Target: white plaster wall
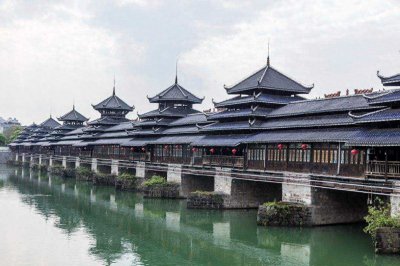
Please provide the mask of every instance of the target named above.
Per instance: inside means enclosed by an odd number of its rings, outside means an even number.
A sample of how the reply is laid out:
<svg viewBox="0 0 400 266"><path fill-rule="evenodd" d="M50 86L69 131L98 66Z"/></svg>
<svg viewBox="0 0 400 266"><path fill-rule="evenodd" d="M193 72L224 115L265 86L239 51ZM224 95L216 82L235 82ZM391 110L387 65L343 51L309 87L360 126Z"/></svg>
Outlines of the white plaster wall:
<svg viewBox="0 0 400 266"><path fill-rule="evenodd" d="M116 175L120 174L119 173L119 161L117 160L112 160L111 163L111 174Z"/></svg>
<svg viewBox="0 0 400 266"><path fill-rule="evenodd" d="M312 199L311 192L311 188L312 187L299 184L294 184L282 183L282 201L286 202L303 203L309 205L311 205Z"/></svg>
<svg viewBox="0 0 400 266"><path fill-rule="evenodd" d="M167 180L168 182L172 182L176 183L181 184L181 177L182 167L181 165L173 164L168 164L167 176Z"/></svg>
<svg viewBox="0 0 400 266"><path fill-rule="evenodd" d="M400 193L396 193L398 194L393 194L390 196L391 212L391 217L398 216L400 217ZM396 181L394 182L393 183L393 187L400 187L400 181Z"/></svg>
<svg viewBox="0 0 400 266"><path fill-rule="evenodd" d="M93 172L97 172L98 171L97 166L97 160L98 159L94 158L93 157L91 165L91 169Z"/></svg>
<svg viewBox="0 0 400 266"><path fill-rule="evenodd" d="M79 168L80 166L80 158L78 157L76 157L75 166L75 168Z"/></svg>
<svg viewBox="0 0 400 266"><path fill-rule="evenodd" d="M223 169L217 169L214 178L214 191L217 192L223 193L229 195L231 195L231 193L232 179L230 175L230 171L231 170L222 168Z"/></svg>
<svg viewBox="0 0 400 266"><path fill-rule="evenodd" d="M63 168L67 168L67 160L66 156L63 156L62 159L62 166Z"/></svg>
<svg viewBox="0 0 400 266"><path fill-rule="evenodd" d="M141 178L145 178L145 162L136 162L136 176Z"/></svg>

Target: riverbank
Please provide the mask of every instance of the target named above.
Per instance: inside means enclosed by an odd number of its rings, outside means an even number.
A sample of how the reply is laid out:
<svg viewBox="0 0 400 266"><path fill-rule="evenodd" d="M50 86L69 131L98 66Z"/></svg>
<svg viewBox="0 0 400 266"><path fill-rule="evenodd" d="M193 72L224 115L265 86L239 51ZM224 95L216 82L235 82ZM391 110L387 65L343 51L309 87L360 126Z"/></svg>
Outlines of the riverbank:
<svg viewBox="0 0 400 266"><path fill-rule="evenodd" d="M187 210L185 200L176 200L144 198L142 193L116 190L114 186L95 186L92 182L81 181L74 178L60 178L55 175L48 175L41 171L29 171L29 167L8 169L13 175L6 175L0 170L0 213L6 214L0 222L0 253L8 256L2 256L2 264L22 265L27 261L34 263L41 259L47 264L70 265L78 261L86 265L123 265L127 264L162 265L294 265L323 265L328 261L333 265L398 265L399 259L389 256L375 256L369 236L362 232L362 226L357 225L310 228L265 228L256 225L256 210ZM15 260L11 261L10 254L15 255Z"/></svg>

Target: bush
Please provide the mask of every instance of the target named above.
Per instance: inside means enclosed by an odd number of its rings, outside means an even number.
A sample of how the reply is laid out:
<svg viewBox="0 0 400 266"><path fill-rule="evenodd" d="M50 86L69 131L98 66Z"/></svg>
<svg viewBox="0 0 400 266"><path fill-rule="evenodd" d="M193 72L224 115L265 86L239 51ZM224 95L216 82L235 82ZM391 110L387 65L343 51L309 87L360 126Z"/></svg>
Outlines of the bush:
<svg viewBox="0 0 400 266"><path fill-rule="evenodd" d="M92 175L92 171L89 169L85 167L79 166L81 167L76 168L76 174L78 174L80 176L90 176Z"/></svg>
<svg viewBox="0 0 400 266"><path fill-rule="evenodd" d="M167 182L165 178L161 176L154 175L154 176L150 177L152 178L148 180L143 183L144 186L150 186L163 185L167 184Z"/></svg>
<svg viewBox="0 0 400 266"><path fill-rule="evenodd" d="M136 176L133 175L128 173L123 173L117 176L118 179L128 180L132 180L136 179Z"/></svg>
<svg viewBox="0 0 400 266"><path fill-rule="evenodd" d="M364 232L368 233L375 239L377 229L383 227L400 228L400 217L391 217L390 212L390 204L386 203L379 199L377 199L375 205L376 206L368 206L368 214L365 218L367 225L364 229Z"/></svg>

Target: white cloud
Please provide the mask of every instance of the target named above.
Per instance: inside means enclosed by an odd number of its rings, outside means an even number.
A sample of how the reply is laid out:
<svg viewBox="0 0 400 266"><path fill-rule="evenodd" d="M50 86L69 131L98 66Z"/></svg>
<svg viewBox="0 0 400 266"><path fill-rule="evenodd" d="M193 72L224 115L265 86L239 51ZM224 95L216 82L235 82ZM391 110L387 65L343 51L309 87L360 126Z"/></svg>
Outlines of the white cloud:
<svg viewBox="0 0 400 266"><path fill-rule="evenodd" d="M232 84L266 64L268 38L271 38L271 56L272 64L285 73L306 84L316 83L316 88L313 95L320 95L332 90L363 87L378 86L378 81L374 73L381 65L392 66L394 72L398 61L394 57L398 56L400 24L400 6L397 2L369 1L287 1L278 3L270 3L252 20L245 22L239 22L231 26L232 33L206 36L192 49L182 55L182 64L186 66L186 71L191 75L196 75L204 80L203 88L207 96L212 95L219 100L227 97L222 87L223 83Z"/></svg>
<svg viewBox="0 0 400 266"><path fill-rule="evenodd" d="M100 100L111 93L113 74L119 74L126 65L139 64L144 59L145 47L134 40L134 39L106 29L90 25L86 20L91 17L90 12L84 12L81 8L55 5L45 13L33 18L23 19L14 19L0 28L0 81L3 93L10 91L6 102L0 105L0 113L4 116L14 116L27 123L43 121L51 109L53 114L58 115L65 113L71 106L74 97L79 109L85 114L94 118L98 116L92 109L90 104ZM142 79L130 73L130 78L133 83L143 84Z"/></svg>
<svg viewBox="0 0 400 266"><path fill-rule="evenodd" d="M162 1L160 0L115 0L116 4L119 6L131 6L129 5L137 6L143 8L156 8L161 6L162 5Z"/></svg>

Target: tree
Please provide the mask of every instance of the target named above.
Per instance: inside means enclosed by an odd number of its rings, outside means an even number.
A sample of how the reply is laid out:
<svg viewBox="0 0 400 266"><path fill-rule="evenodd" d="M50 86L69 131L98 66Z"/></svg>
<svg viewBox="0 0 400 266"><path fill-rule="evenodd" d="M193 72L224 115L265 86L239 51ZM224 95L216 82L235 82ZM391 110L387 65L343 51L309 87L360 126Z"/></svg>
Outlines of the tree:
<svg viewBox="0 0 400 266"><path fill-rule="evenodd" d="M22 127L20 126L13 126L9 128L8 127L5 131L4 129L4 136L6 140L6 144L8 144L12 142L19 136L22 131Z"/></svg>
<svg viewBox="0 0 400 266"><path fill-rule="evenodd" d="M2 134L0 132L0 146L4 146L6 143L6 137Z"/></svg>

